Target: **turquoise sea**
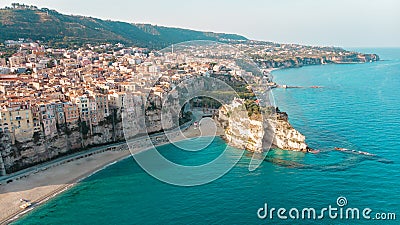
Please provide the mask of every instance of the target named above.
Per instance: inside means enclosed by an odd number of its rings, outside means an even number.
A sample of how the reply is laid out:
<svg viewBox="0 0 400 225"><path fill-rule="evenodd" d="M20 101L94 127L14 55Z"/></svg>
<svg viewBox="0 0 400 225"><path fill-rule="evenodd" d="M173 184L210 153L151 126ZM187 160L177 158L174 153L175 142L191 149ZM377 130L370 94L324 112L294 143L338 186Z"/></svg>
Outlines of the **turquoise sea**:
<svg viewBox="0 0 400 225"><path fill-rule="evenodd" d="M400 61L400 49L391 49L359 49L360 51L378 53L383 61L364 64L314 66L276 71L272 74L277 83L300 86L324 86L320 89L275 89L274 96L277 104L282 111L286 111L293 126L306 135L308 143L311 147L322 151L318 154L307 154L277 150L271 150L266 159L257 170L249 173L248 166L252 155L247 153L231 171L221 178L211 183L195 187L183 187L173 186L156 180L145 172L130 158L110 166L83 181L78 185L33 211L14 224L399 224L400 216ZM331 219L326 217L322 220L281 220L275 215L273 220L269 219L261 220L257 217L257 210L267 202L269 207L289 209L311 207L318 209L330 206L337 207L337 197L346 197L347 207L372 208L371 218L377 213L396 213L397 221L359 220ZM189 165L214 159L226 146L222 140L217 138L205 151L184 154L171 145L160 147L159 151L168 158L176 162ZM377 156L369 156L332 150L335 146L352 150L368 152ZM242 154L239 149L230 154Z"/></svg>

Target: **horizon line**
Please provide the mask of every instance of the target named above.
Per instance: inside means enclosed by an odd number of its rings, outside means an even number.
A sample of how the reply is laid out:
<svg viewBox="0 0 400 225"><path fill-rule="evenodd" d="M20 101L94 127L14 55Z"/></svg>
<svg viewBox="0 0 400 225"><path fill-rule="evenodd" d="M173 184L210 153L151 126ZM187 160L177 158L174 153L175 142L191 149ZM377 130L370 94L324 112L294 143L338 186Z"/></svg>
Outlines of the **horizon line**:
<svg viewBox="0 0 400 225"><path fill-rule="evenodd" d="M58 13L69 16L73 16L90 18L99 19L104 21L121 22L136 25L149 25L153 26L169 28L182 29L201 32L207 33L224 34L237 35L243 37L248 41L261 41L279 44L289 44L306 46L323 47L353 48L400 48L400 45L396 46L378 45L363 45L359 46L349 45L331 44L315 43L302 43L294 41L285 41L275 40L260 38L249 37L248 35L234 32L220 31L213 31L199 28L187 27L176 25L161 24L149 22L141 21L137 22L114 18L107 18L90 15L75 14L67 12L59 11L60 10L48 7L40 7L36 5L25 4L15 2L18 4L28 6L33 6L38 8L36 9L31 9L27 8L26 10L40 10L47 9L56 11ZM14 8L8 5L4 5L0 10L9 9L14 10L18 10L18 8Z"/></svg>

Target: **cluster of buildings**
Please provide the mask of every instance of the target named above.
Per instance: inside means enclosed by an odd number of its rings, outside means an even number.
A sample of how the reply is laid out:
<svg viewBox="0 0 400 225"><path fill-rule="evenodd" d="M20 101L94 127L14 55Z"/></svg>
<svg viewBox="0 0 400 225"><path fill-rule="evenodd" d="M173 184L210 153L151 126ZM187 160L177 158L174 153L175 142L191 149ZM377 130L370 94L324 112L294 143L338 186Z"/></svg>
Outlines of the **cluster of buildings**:
<svg viewBox="0 0 400 225"><path fill-rule="evenodd" d="M0 132L10 132L22 138L32 138L34 133L39 132L50 137L57 135L58 125L78 126L78 122L86 122L92 126L104 121L111 113L111 108L120 109L124 107L124 98L128 92L140 95L147 82L150 82L158 67L147 61L148 55L144 53L145 49L131 48L125 48L118 46L120 50L106 53L96 53L92 48L75 50L46 48L34 42L27 43L19 41L8 41L4 44L10 47L18 46L18 51L10 57L0 59ZM109 45L97 46L105 52L116 46Z"/></svg>
<svg viewBox="0 0 400 225"><path fill-rule="evenodd" d="M284 60L296 58L323 58L329 61L333 61L338 60L344 57L348 57L352 56L356 54L355 52L347 51L341 48L333 47L326 47L310 46L295 44L282 44L269 42L257 41L250 41L245 44L240 44L240 48L250 53L253 58L259 60Z"/></svg>
<svg viewBox="0 0 400 225"><path fill-rule="evenodd" d="M39 43L19 41L7 41L6 45L19 49L11 56L0 60L0 132L8 132L21 139L30 139L36 133L51 137L56 136L61 126L75 127L84 121L90 128L108 119L115 112L120 113L128 109L140 109L148 98L148 94L161 98L183 80L194 76L211 74L210 72L228 71L225 66L218 64L212 64L206 60L199 60L198 56L191 60L189 56L182 61L173 51L162 55L151 53L146 49L131 47L126 47L121 44L115 45L108 44L97 46L88 45L77 50L47 48ZM229 73L240 75L246 74L245 71L233 65L229 65Z"/></svg>

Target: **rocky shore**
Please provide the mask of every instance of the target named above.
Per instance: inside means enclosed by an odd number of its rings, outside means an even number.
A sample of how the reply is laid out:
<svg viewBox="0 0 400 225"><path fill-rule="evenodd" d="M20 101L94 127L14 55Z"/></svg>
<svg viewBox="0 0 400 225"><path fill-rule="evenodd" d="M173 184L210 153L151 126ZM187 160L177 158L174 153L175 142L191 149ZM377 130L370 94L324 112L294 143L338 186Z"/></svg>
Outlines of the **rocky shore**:
<svg viewBox="0 0 400 225"><path fill-rule="evenodd" d="M307 138L294 128L289 122L287 113L281 112L277 109L273 116L268 119L268 123L270 124L273 129L274 136L273 141L273 147L277 147L281 149L287 150L300 151L305 151L309 148L305 141Z"/></svg>
<svg viewBox="0 0 400 225"><path fill-rule="evenodd" d="M375 54L367 54L355 53L351 55L341 56L337 55L333 56L313 57L296 57L285 59L259 59L255 60L258 65L263 69L280 68L295 68L310 65L334 64L344 64L361 63L374 62L380 60L379 56Z"/></svg>
<svg viewBox="0 0 400 225"><path fill-rule="evenodd" d="M252 152L262 152L275 147L285 150L298 151L307 151L311 149L306 143L306 137L294 128L289 122L288 115L286 112L282 112L277 108L266 114L268 115L263 114L257 117L251 117L247 116L247 112L244 105L244 100L237 99L230 105L224 105L220 110L216 118L218 122L225 130L225 139L231 145L238 148L245 149ZM379 56L375 54L366 54L354 52L352 53L347 52L347 54L337 54L330 56L294 57L271 59L264 59L261 57L256 58L255 61L260 68L264 69L267 73L268 80L272 82L271 77L269 73L273 70L287 68L296 68L311 65L336 64L345 64L360 63L375 62L380 60Z"/></svg>
<svg viewBox="0 0 400 225"><path fill-rule="evenodd" d="M236 147L240 149L245 149L252 152L256 152L260 153L274 147L286 150L299 151L305 151L309 148L305 141L305 136L291 126L288 120L288 115L278 109L259 115L248 116L248 113L245 107L243 99L236 99L229 105L224 105L219 111L218 115L214 116L219 125L225 129L225 134L224 138L229 145Z"/></svg>

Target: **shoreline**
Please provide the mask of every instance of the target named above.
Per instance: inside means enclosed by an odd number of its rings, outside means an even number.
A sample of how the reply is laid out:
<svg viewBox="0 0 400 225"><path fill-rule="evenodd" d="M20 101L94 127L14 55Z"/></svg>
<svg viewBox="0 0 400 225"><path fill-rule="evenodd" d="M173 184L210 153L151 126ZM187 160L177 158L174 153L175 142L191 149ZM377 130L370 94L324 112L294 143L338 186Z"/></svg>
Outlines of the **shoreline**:
<svg viewBox="0 0 400 225"><path fill-rule="evenodd" d="M85 179L115 163L131 156L130 150L123 150L125 151L113 152L106 152L80 159L75 160L28 176L15 181L0 188L0 214L3 216L0 219L0 224L8 224L17 220L26 214L62 193L68 190ZM32 201L32 206L26 209L20 209L18 199L28 199ZM51 175L59 177L54 181L46 178ZM20 186L25 186L29 186L21 190ZM66 174L62 171L67 171L71 173ZM77 167L74 169L79 171L74 171L73 167Z"/></svg>
<svg viewBox="0 0 400 225"><path fill-rule="evenodd" d="M109 150L83 158L76 159L71 161L29 174L18 179L9 184L0 185L0 224L8 224L17 220L23 216L57 196L65 192L84 180L114 164L122 161L130 157L135 154L151 149L152 147L136 148L134 153L129 150L116 151ZM76 173L70 177L61 176L64 184L55 184L51 185L51 181L45 184L37 184L37 178L44 175L49 172L54 174L52 175L60 175L56 173L65 168L69 169L77 165L80 169L84 168L83 174ZM204 136L199 132L199 129L195 130L190 125L186 130L181 132L178 137L173 138L174 140L156 145L154 147L159 147L164 145L171 144L187 139ZM26 191L28 196L39 196L35 198L26 198L33 202L32 206L25 209L20 209L19 206L22 203L15 204L16 201L21 198L16 198L16 195L23 195ZM24 190L10 191L13 187L19 190L18 186L24 183L30 183L31 181L33 187L28 190ZM273 72L278 70L289 69L293 68L270 68L265 70L273 82L274 77ZM4 208L5 205L13 207L7 215ZM100 165L94 166L92 165L86 166L89 161L100 163ZM104 162L101 157L107 157ZM216 134L212 136L220 136L222 135ZM86 167L80 164L85 163ZM140 138L141 139L147 136Z"/></svg>
<svg viewBox="0 0 400 225"><path fill-rule="evenodd" d="M86 157L77 159L36 172L29 174L11 182L0 186L0 224L8 224L14 222L55 197L70 189L84 180L101 171L117 163L129 158L133 155L146 151L154 147L158 147L197 137L210 136L208 130L194 129L193 125L189 127L167 142L148 147L134 148L134 152L130 150L110 151L106 151ZM18 208L22 204L18 199L28 199L32 202L32 206L25 209ZM212 136L220 136L218 131Z"/></svg>

